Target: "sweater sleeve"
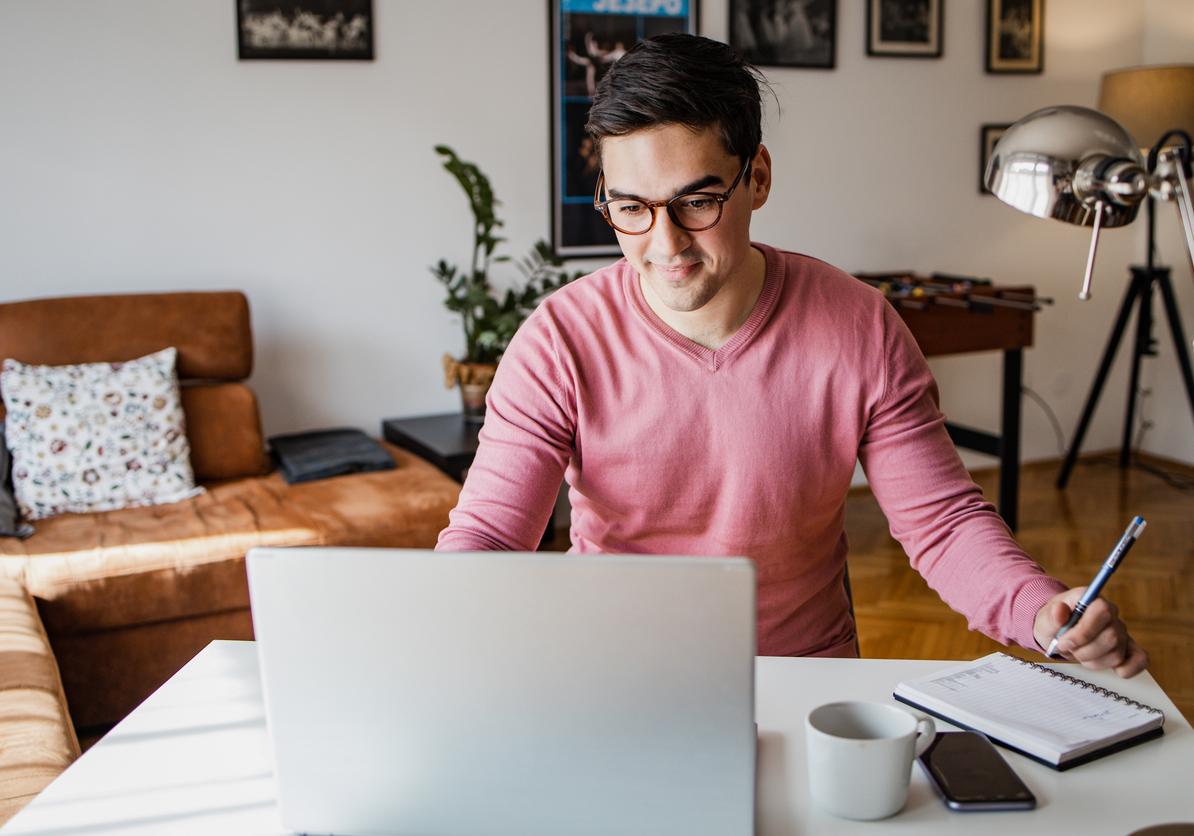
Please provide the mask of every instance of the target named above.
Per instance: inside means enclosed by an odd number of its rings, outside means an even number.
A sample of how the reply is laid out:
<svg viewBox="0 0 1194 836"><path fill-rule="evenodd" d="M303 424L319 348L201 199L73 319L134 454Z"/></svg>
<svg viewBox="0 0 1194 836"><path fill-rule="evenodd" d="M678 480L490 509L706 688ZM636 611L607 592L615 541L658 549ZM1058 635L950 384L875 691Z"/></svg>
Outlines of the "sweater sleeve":
<svg viewBox="0 0 1194 836"><path fill-rule="evenodd" d="M499 550L534 551L554 508L565 468L571 456L575 422L573 400L566 395L552 323L541 306L519 329L500 362L486 402L486 419L479 435L479 448L468 473L456 508L449 514L450 526L440 534L436 550L450 551Z"/></svg>
<svg viewBox="0 0 1194 836"><path fill-rule="evenodd" d="M1049 576L1021 550L1001 518L966 471L944 427L945 419L939 410L937 386L918 346L895 310L883 304L883 347L886 360L883 390L871 413L858 454L873 492L888 519L891 533L901 543L913 566L950 607L966 616L969 626L1005 644L1014 642L1025 648L1039 649L1033 635L1034 616L1048 599L1067 587Z"/></svg>

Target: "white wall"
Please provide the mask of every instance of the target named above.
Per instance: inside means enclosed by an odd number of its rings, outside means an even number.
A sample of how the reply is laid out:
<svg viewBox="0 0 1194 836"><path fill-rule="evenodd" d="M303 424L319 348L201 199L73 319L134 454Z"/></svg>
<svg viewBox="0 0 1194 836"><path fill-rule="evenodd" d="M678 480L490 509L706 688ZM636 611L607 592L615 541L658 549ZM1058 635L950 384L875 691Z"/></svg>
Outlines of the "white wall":
<svg viewBox="0 0 1194 836"><path fill-rule="evenodd" d="M470 0L420 4L376 0L376 62L237 62L234 2L7 0L0 42L0 298L160 289L242 288L251 298L257 349L255 377L268 433L349 423L374 430L380 417L453 410L457 396L441 387L439 356L463 344L426 267L441 257L463 261L469 253L470 221L465 201L430 149L447 142L490 174L503 205L512 255L548 233L547 4L541 0ZM1052 0L1047 4L1045 73L1041 76L989 76L982 70L982 2L948 3L943 59L920 61L865 57L863 3L841 1L836 71L769 70L783 109L769 114L764 136L776 162L776 192L756 220L756 239L812 253L852 270L906 268L984 275L1005 283L1031 283L1058 303L1038 316L1037 347L1027 354L1026 381L1048 400L1071 433L1122 290L1127 264L1142 252L1142 228L1110 231L1102 244L1093 301L1075 300L1088 237L1079 229L1025 217L977 193L978 131L982 122L1009 122L1046 103L1095 104L1099 74L1106 69L1175 57L1191 40L1169 37L1194 16L1188 0ZM1171 352L1146 365L1149 450L1194 462L1194 423L1180 394ZM935 360L948 415L993 430L998 416L998 356ZM1117 446L1126 376L1120 363L1085 447ZM1040 409L1025 401L1025 454L1028 459L1058 455L1056 440ZM701 8L703 34L726 36L726 0L706 0ZM1188 331L1194 333L1194 298L1188 273L1175 276ZM1167 261L1181 264L1175 212L1160 229Z"/></svg>

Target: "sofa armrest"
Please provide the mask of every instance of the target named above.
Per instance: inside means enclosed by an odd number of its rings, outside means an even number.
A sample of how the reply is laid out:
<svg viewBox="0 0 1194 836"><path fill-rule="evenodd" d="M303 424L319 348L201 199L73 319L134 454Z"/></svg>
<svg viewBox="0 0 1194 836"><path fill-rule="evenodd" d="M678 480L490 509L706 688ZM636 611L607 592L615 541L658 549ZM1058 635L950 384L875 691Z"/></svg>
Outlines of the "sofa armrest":
<svg viewBox="0 0 1194 836"><path fill-rule="evenodd" d="M0 578L0 825L14 815L79 756L79 746L69 713L56 661L32 598L22 584L9 578Z"/></svg>

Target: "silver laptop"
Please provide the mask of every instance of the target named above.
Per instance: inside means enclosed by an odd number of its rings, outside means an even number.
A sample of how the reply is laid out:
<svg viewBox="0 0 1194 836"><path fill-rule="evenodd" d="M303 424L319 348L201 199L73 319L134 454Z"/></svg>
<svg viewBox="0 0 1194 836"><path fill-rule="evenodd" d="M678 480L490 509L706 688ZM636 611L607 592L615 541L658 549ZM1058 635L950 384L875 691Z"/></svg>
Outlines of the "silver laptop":
<svg viewBox="0 0 1194 836"><path fill-rule="evenodd" d="M756 732L754 724L755 584L753 565L745 559L500 553L448 554L398 549L256 548L248 554L249 587L283 822L288 829L310 833L524 836L753 834Z"/></svg>

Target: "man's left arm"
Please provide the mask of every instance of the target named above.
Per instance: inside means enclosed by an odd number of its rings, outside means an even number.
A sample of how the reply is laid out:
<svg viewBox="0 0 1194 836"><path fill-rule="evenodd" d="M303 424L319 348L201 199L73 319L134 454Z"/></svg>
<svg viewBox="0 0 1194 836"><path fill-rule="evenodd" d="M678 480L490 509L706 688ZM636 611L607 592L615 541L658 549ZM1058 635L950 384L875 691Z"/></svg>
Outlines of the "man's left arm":
<svg viewBox="0 0 1194 836"><path fill-rule="evenodd" d="M1083 592L1082 588L1067 589L1023 552L998 514L967 473L945 429L931 372L906 325L889 305L883 313L885 373L858 454L872 490L887 517L892 535L901 543L915 568L950 607L966 616L970 627L998 640L1040 650L1047 646ZM1058 644L1061 655L1095 669L1114 668L1122 676L1131 676L1147 667L1147 655L1132 640L1114 605L1100 597Z"/></svg>

